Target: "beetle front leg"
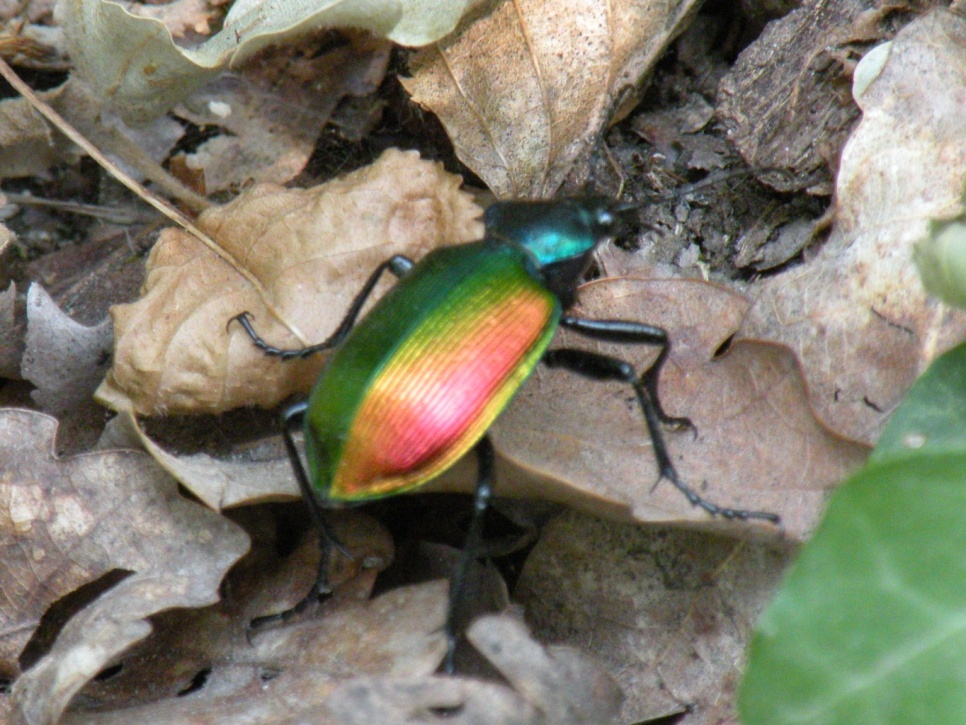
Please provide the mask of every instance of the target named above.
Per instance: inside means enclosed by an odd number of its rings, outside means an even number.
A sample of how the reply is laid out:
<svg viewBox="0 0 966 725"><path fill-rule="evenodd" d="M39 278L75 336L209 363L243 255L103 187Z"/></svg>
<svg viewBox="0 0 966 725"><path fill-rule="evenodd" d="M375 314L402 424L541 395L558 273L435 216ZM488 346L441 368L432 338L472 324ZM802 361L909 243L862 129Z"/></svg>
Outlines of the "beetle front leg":
<svg viewBox="0 0 966 725"><path fill-rule="evenodd" d="M252 315L246 311L230 319L228 325L236 321L240 324L256 346L267 355L280 357L284 361L299 358L305 358L317 353L338 346L353 328L362 309L382 275L387 270L400 279L413 268L414 262L403 255L395 255L378 266L369 277L363 287L353 300L346 314L333 334L323 342L301 348L285 349L272 346L256 333L251 323Z"/></svg>
<svg viewBox="0 0 966 725"><path fill-rule="evenodd" d="M644 387L653 403L656 414L661 423L675 429L691 429L696 435L697 431L690 418L670 416L663 409L658 393L658 382L661 370L670 352L671 343L667 333L663 328L637 322L617 320L594 320L565 315L560 320L561 325L589 338L605 342L613 342L623 344L644 344L658 346L660 350L656 359L640 376L639 381Z"/></svg>
<svg viewBox="0 0 966 725"><path fill-rule="evenodd" d="M548 351L542 361L550 367L560 367L594 380L623 382L629 384L634 390L645 419L652 442L660 477L668 480L685 495L690 503L703 509L712 515L730 519L759 519L778 524L781 518L774 513L724 507L707 500L680 479L667 451L661 428L662 419L646 385L637 375L632 365L620 359L578 349L566 348Z"/></svg>
<svg viewBox="0 0 966 725"><path fill-rule="evenodd" d="M466 595L466 581L472 564L478 555L481 545L484 519L493 491L494 454L492 443L488 435L484 435L475 446L478 462L478 480L474 498L473 513L461 558L450 582L449 597L449 604L445 626L445 633L447 640L447 650L444 662L444 670L449 674L453 674L455 663L455 652L457 641L457 629L456 614Z"/></svg>
<svg viewBox="0 0 966 725"><path fill-rule="evenodd" d="M291 406L283 411L281 422L283 441L303 497L308 507L311 519L318 536L320 558L315 581L307 594L291 608L279 613L257 617L250 622L249 627L255 629L273 622L284 621L301 612L310 604L331 594L332 590L329 581L329 564L333 547L351 559L352 555L338 540L330 524L325 510L321 505L310 484L292 435L293 429L302 423L308 403L302 402Z"/></svg>

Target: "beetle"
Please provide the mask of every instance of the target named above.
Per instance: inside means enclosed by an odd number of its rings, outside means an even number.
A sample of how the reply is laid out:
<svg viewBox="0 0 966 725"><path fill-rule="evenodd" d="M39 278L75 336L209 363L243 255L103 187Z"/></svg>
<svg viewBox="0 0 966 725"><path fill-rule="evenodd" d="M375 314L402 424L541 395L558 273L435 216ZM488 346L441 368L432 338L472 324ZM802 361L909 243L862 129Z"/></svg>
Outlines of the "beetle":
<svg viewBox="0 0 966 725"><path fill-rule="evenodd" d="M607 198L582 197L561 200L497 202L485 212L485 237L479 241L433 250L418 263L398 254L375 268L333 334L320 344L294 349L275 348L257 334L247 311L234 318L263 353L289 361L333 349L307 400L287 408L282 415L282 433L293 468L319 534L322 556L315 586L293 610L258 619L252 625L286 617L328 591L328 559L332 546L340 548L328 522L325 509L356 504L416 489L443 472L472 449L477 453L478 472L473 511L463 555L450 583L450 602L445 629L448 645L445 669L451 672L456 638L454 610L463 593L467 571L480 546L483 520L494 486L494 452L487 430L539 362L596 380L624 382L633 389L652 441L660 477L675 485L692 504L720 517L780 522L776 514L723 507L703 498L680 478L666 449L661 426L694 429L689 419L667 415L658 398L658 378L671 346L664 329L635 321L586 319L567 313L576 301L576 289L600 243L616 234L619 212ZM660 349L654 363L640 375L622 359L574 348L547 349L558 326L600 341L654 345ZM386 271L399 280L359 321L361 310ZM307 470L296 448L292 432L302 424Z"/></svg>

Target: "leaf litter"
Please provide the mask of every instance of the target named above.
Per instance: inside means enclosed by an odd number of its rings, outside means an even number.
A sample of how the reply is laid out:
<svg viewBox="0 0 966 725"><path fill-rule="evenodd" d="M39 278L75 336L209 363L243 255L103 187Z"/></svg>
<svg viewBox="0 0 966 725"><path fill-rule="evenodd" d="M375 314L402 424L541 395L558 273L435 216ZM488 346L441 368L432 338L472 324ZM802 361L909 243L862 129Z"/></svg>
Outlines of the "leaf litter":
<svg viewBox="0 0 966 725"><path fill-rule="evenodd" d="M718 360L714 353L729 336L723 333L730 323L717 330L717 345L712 345L709 339L693 346L689 339L688 327L695 327L694 321L689 325L686 320L680 328L671 325L671 339L687 341L677 345L667 369L662 390L667 405L674 413L678 410L695 418L699 428L699 437L694 445L706 445L722 429L727 429L732 420L737 422L730 434L734 437L722 436L723 445L711 455L716 459L724 457L725 465L733 467L733 473L717 471L711 476L687 471L686 475L689 481L707 483L707 495L721 491L728 497L732 484L719 487L719 481L747 469L751 471L767 470L769 463L753 460L760 453L756 441L771 441L772 428L778 428L779 439L794 452L812 453L801 458L790 456L791 460L803 462L805 467L795 471L799 474L788 483L805 509L815 507L821 499L822 478L837 465L845 465L853 458L861 455L861 448L852 446L830 435L814 423L807 408L808 401L795 360L780 348L761 344L754 340L733 344L728 355ZM709 405L706 398L695 400L698 405L693 405L688 397L689 384L694 383L694 392L702 388L707 396L709 380L716 395L715 402L726 399L728 390L737 398L739 413L728 413L725 403L719 410ZM568 409L574 411L586 430L588 420L598 421L598 413L589 418L587 411L596 411L597 407L583 408L579 405L569 408L570 397L580 386L571 385L559 395L559 400L553 409L554 415L565 414ZM275 334L295 340L305 336L301 318L295 326L292 319L275 320L265 311L260 317L280 327ZM679 461L677 453L674 458L683 469L699 452L684 449L690 444L688 434L669 434L672 452L676 449L684 452ZM603 504L600 509L621 516L629 507L637 513L645 504L642 499L631 504L617 497ZM397 692L401 690L412 692L429 687L426 682L390 683L381 682L378 686L381 691ZM639 417L635 417L632 401L626 401L626 393L614 393L613 401L626 409L626 419L628 426L640 425ZM346 690L348 698L375 698L377 685L367 688L363 683L349 684ZM503 460L501 464L501 474L506 470L521 474L525 482L531 467L519 465L513 460ZM775 488L776 483L751 478L756 500ZM747 381L758 384L754 389L761 392L754 405L749 406L743 401L741 390L747 390ZM634 317L652 321L660 316L651 317L653 303L647 300L637 309L631 311ZM811 484L800 475L803 469L810 472L814 463L825 465L830 457L831 462ZM792 530L794 536L808 529L810 516L796 512ZM681 300L702 299L704 292L692 291L681 294ZM213 500L226 501L245 501L245 493L234 499L223 492ZM327 307L336 320L345 305L342 299L343 304L332 304ZM711 373L716 370L720 376L720 367L726 367L725 384L715 388L715 384L723 381ZM359 288L357 284L337 293L349 297ZM654 496L673 494L665 485L659 487ZM789 415L787 406L794 406L795 411L805 411L805 416ZM646 438L634 436L637 445L646 444ZM538 169L533 178L540 179L545 170ZM734 447L735 438L740 438L745 445ZM695 370L707 373L710 377L702 378ZM701 350L704 359L699 355L692 355L693 350ZM590 294L596 287L606 285L600 282L589 289ZM769 418L767 414L769 406L773 409L773 417ZM601 554L607 558L606 547L601 546ZM642 450L642 457L648 459L648 450ZM757 440L750 445L746 444L749 437ZM702 408L709 411L702 421ZM452 683L447 681L445 688L454 689ZM701 289L701 283L692 283L695 289ZM532 476L531 484L539 480L539 476ZM695 697L701 703L703 697L699 692ZM650 487L638 485L643 493ZM819 446L812 451L807 450L812 444ZM742 492L738 488L734 488L734 496ZM737 381L746 380L744 389ZM732 309L732 305L723 305L722 309ZM318 315L318 309L311 311L314 317ZM550 378L549 373L537 377ZM763 428L767 436L761 438ZM619 304L611 309L622 309ZM369 269L360 269L361 275ZM538 378L533 383L543 383ZM596 397L595 406L600 404ZM704 460L696 462L704 465Z"/></svg>
<svg viewBox="0 0 966 725"><path fill-rule="evenodd" d="M836 205L833 232L810 263L762 283L739 337L774 340L791 347L802 364L813 403L821 419L839 434L871 444L906 390L931 359L966 336L966 316L927 296L912 261L913 248L929 237L931 220L953 218L963 213L963 190L966 186L966 120L961 101L966 89L966 43L962 21L953 13L940 9L912 22L898 34L874 80L855 97L864 115L843 151L836 182Z"/></svg>
<svg viewBox="0 0 966 725"><path fill-rule="evenodd" d="M51 603L115 570L131 573L71 618L48 651L17 679L11 694L24 723L54 723L74 695L115 656L151 632L147 617L169 607L198 607L216 601L218 585L227 570L248 548L248 537L232 523L179 496L175 484L147 455L131 451L100 452L59 460L52 457L56 420L38 413L8 409L0 412L3 505L1 527L5 552L3 620L3 666L8 675L20 674L18 659Z"/></svg>

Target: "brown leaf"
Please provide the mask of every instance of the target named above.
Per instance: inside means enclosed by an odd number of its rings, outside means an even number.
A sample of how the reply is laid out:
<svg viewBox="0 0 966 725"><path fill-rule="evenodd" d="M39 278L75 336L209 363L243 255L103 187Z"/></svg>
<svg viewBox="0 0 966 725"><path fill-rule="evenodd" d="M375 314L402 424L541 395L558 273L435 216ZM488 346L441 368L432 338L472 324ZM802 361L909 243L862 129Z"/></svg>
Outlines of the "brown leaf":
<svg viewBox="0 0 966 725"><path fill-rule="evenodd" d="M807 264L768 280L743 325L740 336L780 341L795 351L804 369L811 397L820 418L841 435L872 443L913 380L934 357L966 337L966 316L927 297L911 259L913 246L927 238L931 220L953 218L963 213L963 190L966 185L966 119L960 100L966 92L966 21L954 13L939 10L908 25L893 41L883 68L858 98L864 117L843 151L836 189L837 204L834 230L818 256Z"/></svg>
<svg viewBox="0 0 966 725"><path fill-rule="evenodd" d="M179 496L175 484L146 455L129 451L103 452L59 460L52 457L56 422L47 416L25 411L7 410L0 413L0 441L2 472L0 520L5 566L1 588L6 598L0 610L5 636L0 641L4 669L13 675L19 669L18 658L49 606L68 594L115 571L131 573L70 619L48 652L15 682L13 694L21 723L53 723L75 694L115 656L151 632L146 617L167 608L201 606L217 600L217 587L227 568L245 552L248 537L234 525Z"/></svg>
<svg viewBox="0 0 966 725"><path fill-rule="evenodd" d="M619 722L641 722L687 711L680 725L707 725L733 721L734 698L744 651L758 615L778 585L787 557L766 546L691 531L621 526L573 513L557 518L546 530L526 563L516 594L528 607L528 618L540 638L572 645L599 658L628 694Z"/></svg>
<svg viewBox="0 0 966 725"><path fill-rule="evenodd" d="M326 703L325 712L341 725L361 725L375 723L434 722L423 714L441 709L451 711L444 721L456 725L603 725L614 722L623 697L611 678L594 661L566 648L546 649L533 640L525 627L508 616L480 618L469 630L468 636L474 645L506 678L511 687L475 680L439 677L429 679L375 678L350 682L337 689Z"/></svg>
<svg viewBox="0 0 966 725"><path fill-rule="evenodd" d="M62 311L39 284L30 285L27 296L28 329L22 367L23 376L38 388L30 395L41 410L60 419L58 442L62 451L77 451L91 446L100 432L100 427L92 422L103 419L104 411L90 398L106 372L113 340L110 322L106 319L94 328L79 324Z"/></svg>
<svg viewBox="0 0 966 725"><path fill-rule="evenodd" d="M65 719L65 723L104 725L136 722L165 723L266 723L345 722L313 718L338 686L373 676L428 678L437 668L446 647L441 631L446 609L446 582L433 583L397 589L368 602L346 597L329 603L316 618L254 634L250 643L245 639L244 622L233 618L230 638L225 623L226 613L215 611L193 621L181 619L176 638L159 640L137 652L138 658L125 667L120 676L92 689L89 710L74 710ZM205 672L203 679L195 679L197 672ZM213 636L207 626L217 628Z"/></svg>
<svg viewBox="0 0 966 725"><path fill-rule="evenodd" d="M220 457L204 453L183 454L171 452L150 438L140 425L136 417L127 412L121 412L113 422L112 435L119 435L133 447L142 446L164 468L210 508L217 511L232 507L301 497L288 457L283 448L279 437L257 442L234 455Z"/></svg>
<svg viewBox="0 0 966 725"><path fill-rule="evenodd" d="M325 356L282 364L258 351L238 324L225 329L230 318L249 310L262 337L281 347L297 347L325 339L335 328L364 281L378 264L399 252L418 258L435 246L469 241L483 235L476 208L459 186L459 177L445 173L440 165L419 160L417 153L389 150L370 167L311 190L288 190L270 185L258 185L226 206L204 213L198 223L222 245L232 261L218 257L193 237L174 228L165 231L151 254L143 299L113 308L116 341L114 367L97 396L116 410L130 408L140 413L217 412L244 405L273 406L291 394L309 389Z"/></svg>
<svg viewBox="0 0 966 725"><path fill-rule="evenodd" d="M483 179L498 197L551 197L571 171L574 161L596 143L614 105L628 88L633 88L680 29L695 3L686 0L668 3L602 2L589 1L561 3L550 0L527 0L503 3L416 56L411 65L413 79L403 82L415 101L439 115L462 161Z"/></svg>
<svg viewBox="0 0 966 725"><path fill-rule="evenodd" d="M690 417L697 428L697 437L688 431L664 433L670 455L684 480L719 505L778 512L784 532L793 539L803 537L816 522L828 489L864 460L867 450L829 434L815 419L796 361L789 351L779 346L748 341L733 346L725 357L716 358L716 352L735 332L750 302L727 289L696 280L670 279L625 279L596 281L582 289L579 316L645 321L666 328L673 345L660 379L661 401L669 414ZM562 371L538 370L494 427L494 442L507 465L499 477L498 491L558 500L599 514L648 521L690 521L720 527L665 481L658 484L653 452L638 404L627 385L594 383ZM598 345L565 333L551 347L572 346L599 350L632 362L640 373L653 360L654 348L643 346ZM743 523L730 529L746 532L753 528Z"/></svg>
<svg viewBox="0 0 966 725"><path fill-rule="evenodd" d="M349 34L351 42L318 54L318 38L311 44L294 44L269 55L262 54L246 68L244 77L226 76L207 86L178 107L176 114L213 134L185 159L188 167L203 173L207 194L239 187L251 181L284 184L301 172L315 148L319 136L339 102L348 95L361 95L373 92L384 77L392 44L369 35ZM311 92L306 94L306 84L310 84Z"/></svg>

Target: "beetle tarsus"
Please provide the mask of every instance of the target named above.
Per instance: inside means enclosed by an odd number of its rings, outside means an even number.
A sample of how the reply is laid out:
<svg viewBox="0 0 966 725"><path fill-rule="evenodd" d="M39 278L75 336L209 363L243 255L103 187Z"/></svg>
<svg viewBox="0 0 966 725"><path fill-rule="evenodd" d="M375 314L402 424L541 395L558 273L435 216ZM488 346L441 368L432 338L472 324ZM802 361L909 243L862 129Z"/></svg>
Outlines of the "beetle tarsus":
<svg viewBox="0 0 966 725"><path fill-rule="evenodd" d="M664 353L659 355L658 362L639 378L630 364L620 359L574 348L549 350L544 357L544 362L551 367L561 367L594 380L623 382L633 387L651 437L661 479L666 479L680 491L693 506L700 507L711 515L729 519L756 519L769 521L776 524L780 523L780 517L774 513L730 508L717 505L705 499L680 479L667 451L662 432L662 425L683 421L691 422L687 419L675 418L665 415L657 399L657 390L654 372L663 363Z"/></svg>
<svg viewBox="0 0 966 725"><path fill-rule="evenodd" d="M253 317L247 310L230 319L227 326L236 321L241 325L252 341L264 354L279 358L283 361L302 359L338 346L352 330L362 309L382 275L387 270L398 278L405 276L414 266L413 261L402 255L396 255L380 264L370 275L363 287L353 300L347 312L333 334L322 342L304 347L287 349L275 347L263 339L254 329L251 323Z"/></svg>

